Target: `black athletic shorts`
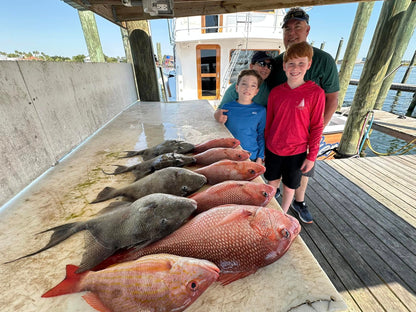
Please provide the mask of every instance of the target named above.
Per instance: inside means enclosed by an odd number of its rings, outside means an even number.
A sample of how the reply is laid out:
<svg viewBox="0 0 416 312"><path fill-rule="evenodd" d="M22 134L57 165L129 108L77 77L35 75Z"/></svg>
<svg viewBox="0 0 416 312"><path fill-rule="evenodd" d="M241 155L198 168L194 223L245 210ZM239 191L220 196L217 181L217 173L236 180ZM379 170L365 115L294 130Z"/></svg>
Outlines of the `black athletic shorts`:
<svg viewBox="0 0 416 312"><path fill-rule="evenodd" d="M279 156L271 152L266 148L265 151L265 164L266 170L263 176L269 181L276 180L282 178L282 183L291 189L295 189L299 187L301 179L302 173L300 169L303 163L306 158L306 152L300 154L288 156Z"/></svg>

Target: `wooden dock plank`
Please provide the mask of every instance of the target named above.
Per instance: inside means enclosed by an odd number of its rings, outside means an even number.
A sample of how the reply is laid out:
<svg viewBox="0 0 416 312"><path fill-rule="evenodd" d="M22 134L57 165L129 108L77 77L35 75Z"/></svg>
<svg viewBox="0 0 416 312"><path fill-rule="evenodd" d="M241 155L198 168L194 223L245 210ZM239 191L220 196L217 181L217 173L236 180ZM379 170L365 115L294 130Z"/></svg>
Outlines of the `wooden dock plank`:
<svg viewBox="0 0 416 312"><path fill-rule="evenodd" d="M393 254L389 255L388 250L371 232L367 230L359 220L354 220L352 214L347 211L344 206L338 206L337 213L327 213L328 207L322 206L316 207L319 212L318 217L327 216L327 220L323 222L321 226L326 227L329 220L342 236L345 242L333 243L336 247L344 256L357 275L362 279L378 302L387 310L392 311L398 311L402 306L402 301L410 302L412 307L416 308L416 299L412 302L408 292L412 291L414 284L408 274L409 269L400 258ZM398 265L400 272L392 268L388 263L393 263ZM323 193L322 187L316 187L316 193ZM332 206L337 203L335 199L333 202L329 202L325 205Z"/></svg>
<svg viewBox="0 0 416 312"><path fill-rule="evenodd" d="M308 229L319 247L321 243L322 237L325 236L329 238L333 244L332 249L334 250L332 254L327 254L327 259L333 266L335 271L340 277L350 292L354 292L357 297L357 302L363 311L382 311L384 306L397 307L401 306L401 304L390 290L386 286L373 289L370 288L375 285L382 285L382 282L370 265L365 262L356 248L356 242L350 243L345 235L348 234L348 225L343 221L338 218L336 223L333 222L331 214L324 211L332 209L323 201L321 195L316 192L312 185L310 185L309 195L313 203L318 202L320 203L319 207L314 205L309 205L314 216L320 222L315 222L317 227L321 230L324 235L315 235L316 231L311 231L314 229ZM333 261L334 253L338 252L346 262L346 264L337 263ZM365 285L359 285L353 284L350 278L355 275ZM371 295L364 295L362 291L365 287L370 291Z"/></svg>
<svg viewBox="0 0 416 312"><path fill-rule="evenodd" d="M327 255L332 253L330 259L333 261L337 261L337 266L346 265L345 261L340 254L335 251L331 242L327 239L325 245L321 239L318 246L309 234L309 231L304 231L300 234L302 238L307 245L322 268L330 279L333 284L342 296L348 307L348 312L358 312L362 311L356 301L360 302L361 301L365 304L369 301L364 299L372 295L351 269L350 274L346 274L346 279L342 280L335 271L336 267L335 268L327 261ZM356 285L362 285L359 287L352 287L359 290L353 290L354 296L353 296L343 283L350 284L345 281L351 281ZM375 300L373 304L379 306Z"/></svg>
<svg viewBox="0 0 416 312"><path fill-rule="evenodd" d="M333 283L349 305L349 311L403 311L416 311L416 240L415 195L416 181L413 174L416 167L416 154L405 156L377 157L361 159L350 159L318 161L315 178L311 179L307 193L307 201L315 220L314 224L303 226L301 236ZM406 206L407 214L400 208Z"/></svg>
<svg viewBox="0 0 416 312"><path fill-rule="evenodd" d="M407 117L403 118L394 114L385 111L379 110L374 110L374 121L372 127L372 129L379 131L400 139L410 142L416 138L416 119Z"/></svg>
<svg viewBox="0 0 416 312"><path fill-rule="evenodd" d="M335 161L331 162L331 166L335 168L339 172L350 180L358 185L370 195L375 199L391 209L397 214L408 221L412 226L416 226L416 218L410 217L413 207L408 205L402 201L399 202L393 201L390 197L383 195L383 188L376 184L372 183L368 180L362 181L363 175L359 168L355 168L353 162L340 162ZM410 211L403 210L403 207L407 208Z"/></svg>
<svg viewBox="0 0 416 312"><path fill-rule="evenodd" d="M360 165L363 170L362 174L371 181L379 184L382 188L384 194L387 192L392 194L398 197L412 207L413 206L412 193L413 193L411 187L414 181L406 181L408 174L403 173L399 172L393 172L386 170L377 163L372 161L365 158L360 161ZM394 177L394 183L392 184L389 182L392 177Z"/></svg>
<svg viewBox="0 0 416 312"><path fill-rule="evenodd" d="M384 218L378 223L372 217L373 213L364 211L365 204L355 199L357 191L351 196L345 196L345 190L333 186L327 179L336 174L335 170L331 168L320 168L319 174L322 176L322 182L313 187L318 188L321 193L325 193L330 205L340 205L335 211L339 218L343 220L347 220L351 229L355 231L356 235L368 243L371 247L384 261L401 265L396 271L403 280L407 280L409 269L416 271L416 255L414 249L409 250L406 243L412 244L413 239L406 239L406 232L401 231L395 227L390 225L389 219ZM411 288L416 290L416 280L412 279L408 281ZM384 209L381 204L377 204L377 210ZM364 245L363 249L365 253L368 247ZM412 232L416 235L416 231ZM397 239L400 235L401 239ZM384 225L379 224L384 223Z"/></svg>

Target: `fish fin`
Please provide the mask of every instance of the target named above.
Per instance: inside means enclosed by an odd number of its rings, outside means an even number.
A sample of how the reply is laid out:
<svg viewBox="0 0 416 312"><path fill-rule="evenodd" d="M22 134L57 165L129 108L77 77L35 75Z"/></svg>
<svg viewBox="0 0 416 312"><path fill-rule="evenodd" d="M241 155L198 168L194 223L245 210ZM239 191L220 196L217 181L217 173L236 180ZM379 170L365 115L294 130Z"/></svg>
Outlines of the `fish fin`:
<svg viewBox="0 0 416 312"><path fill-rule="evenodd" d="M129 167L127 166L118 165L114 165L112 166L117 166L117 167L112 174L115 175L122 173L124 173L129 171Z"/></svg>
<svg viewBox="0 0 416 312"><path fill-rule="evenodd" d="M117 196L117 191L115 188L111 187L105 187L97 196L97 198L93 201L90 203L96 203L100 202L113 198Z"/></svg>
<svg viewBox="0 0 416 312"><path fill-rule="evenodd" d="M135 180L133 181L136 181L144 177L149 174L153 173L156 170L153 168L153 167L146 170L133 170L133 173L135 177Z"/></svg>
<svg viewBox="0 0 416 312"><path fill-rule="evenodd" d="M140 150L142 151L124 151L126 154L123 156L118 157L120 158L125 158L141 155L143 154L144 150Z"/></svg>
<svg viewBox="0 0 416 312"><path fill-rule="evenodd" d="M75 273L78 267L74 265L66 265L66 276L64 280L54 287L42 295L43 298L50 297L59 296L61 295L75 293L81 291L79 285L82 279L88 272L80 274Z"/></svg>
<svg viewBox="0 0 416 312"><path fill-rule="evenodd" d="M97 295L91 292L89 292L81 297L92 307L98 311L103 312L111 312L111 310L104 305L101 301Z"/></svg>
<svg viewBox="0 0 416 312"><path fill-rule="evenodd" d="M38 234L44 233L50 231L54 231L54 232L51 236L49 242L42 248L35 252L29 254L8 262L5 262L5 264L9 263L28 257L35 255L50 248L55 246L61 242L65 240L74 234L80 231L86 229L82 226L76 226L80 224L79 222L74 222L51 228L46 230L39 233Z"/></svg>
<svg viewBox="0 0 416 312"><path fill-rule="evenodd" d="M99 241L90 231L85 231L85 247L81 262L78 269L77 269L76 273L80 273L89 270L97 265L106 259L113 254L116 250L113 248L109 248L105 246L101 243Z"/></svg>
<svg viewBox="0 0 416 312"><path fill-rule="evenodd" d="M227 216L222 219L219 223L219 225L223 225L232 222L241 218L246 218L250 216L252 216L252 212L244 208L242 208L234 211Z"/></svg>
<svg viewBox="0 0 416 312"><path fill-rule="evenodd" d="M155 273L159 272L170 271L172 267L172 266L169 260L163 259L159 259L158 261L154 261L154 259L150 259L147 261L142 261L140 264L140 269L144 272Z"/></svg>
<svg viewBox="0 0 416 312"><path fill-rule="evenodd" d="M111 203L106 207L101 210L94 215L97 216L112 212L114 210L117 208L117 210L123 207L124 206L128 206L132 204L132 202L126 201L115 201Z"/></svg>
<svg viewBox="0 0 416 312"><path fill-rule="evenodd" d="M217 281L219 282L224 286L229 284L237 280L245 277L250 275L254 273L256 271L246 271L248 272L229 273L220 273L220 276L218 280Z"/></svg>

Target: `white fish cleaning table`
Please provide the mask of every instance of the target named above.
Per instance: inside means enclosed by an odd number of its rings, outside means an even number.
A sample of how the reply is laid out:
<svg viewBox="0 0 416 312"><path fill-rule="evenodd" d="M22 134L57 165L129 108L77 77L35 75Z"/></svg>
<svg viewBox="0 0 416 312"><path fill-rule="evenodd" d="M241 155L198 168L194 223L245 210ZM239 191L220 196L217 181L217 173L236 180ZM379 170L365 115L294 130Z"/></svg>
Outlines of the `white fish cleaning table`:
<svg viewBox="0 0 416 312"><path fill-rule="evenodd" d="M0 263L6 262L40 249L49 241L50 233L34 235L44 230L65 223L86 220L108 205L110 201L94 204L89 204L104 187L111 186L119 188L132 182L134 178L131 173L116 175L104 175L101 170L110 171L113 164L132 165L140 161L139 157L123 159L117 159L123 150L138 150L153 146L167 139L180 139L196 144L212 139L231 136L227 129L213 119L213 109L207 101L187 101L170 103L150 102L138 102L124 111L76 150L45 174L17 197L4 206L0 214ZM254 274L225 286L215 283L193 304L185 311L222 311L343 311L347 309L343 300L300 237L298 237L285 255L273 264L260 269ZM50 298L41 298L42 294L57 284L64 278L66 264L80 264L84 247L83 232L74 235L57 246L33 256L8 264L0 264L0 303L1 311L26 311L86 312L95 310L84 301L79 293ZM273 199L268 206L280 209L278 203ZM264 181L259 176L255 182Z"/></svg>

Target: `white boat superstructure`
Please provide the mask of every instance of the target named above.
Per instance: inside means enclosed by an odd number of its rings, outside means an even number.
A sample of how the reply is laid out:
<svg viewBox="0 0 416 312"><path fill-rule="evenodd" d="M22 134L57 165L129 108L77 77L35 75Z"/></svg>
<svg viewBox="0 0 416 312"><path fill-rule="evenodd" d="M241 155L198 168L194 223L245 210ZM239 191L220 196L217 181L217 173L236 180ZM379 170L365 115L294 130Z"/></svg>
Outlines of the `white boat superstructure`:
<svg viewBox="0 0 416 312"><path fill-rule="evenodd" d="M174 31L176 70L176 97L177 101L201 99L218 100L228 86L242 69L247 69L252 55L257 51L262 50L269 51L273 55L277 55L284 49L282 28L281 28L283 17L285 13L284 9L217 15L174 18Z"/></svg>

